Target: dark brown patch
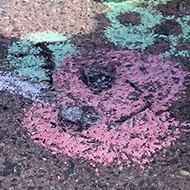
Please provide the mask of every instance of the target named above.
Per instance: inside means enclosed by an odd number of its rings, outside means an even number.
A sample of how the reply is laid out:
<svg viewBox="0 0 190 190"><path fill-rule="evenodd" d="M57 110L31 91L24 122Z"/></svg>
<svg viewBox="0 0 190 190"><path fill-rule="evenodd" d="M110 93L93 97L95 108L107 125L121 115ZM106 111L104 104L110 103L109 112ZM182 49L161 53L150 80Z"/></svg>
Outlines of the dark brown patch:
<svg viewBox="0 0 190 190"><path fill-rule="evenodd" d="M190 77L186 76L188 77L185 77L184 86L185 84L188 88L188 90L187 90L185 95L184 96L181 101L175 102L174 102L170 108L170 112L174 118L175 117L178 120L182 122L189 121L190 123L190 97L189 99L190 95Z"/></svg>
<svg viewBox="0 0 190 190"><path fill-rule="evenodd" d="M167 21L160 23L162 24L157 24L155 27L155 32L156 34L168 36L169 35L176 35L176 36L180 34L181 32L182 34L182 30L180 24L174 20L165 20Z"/></svg>
<svg viewBox="0 0 190 190"><path fill-rule="evenodd" d="M131 13L121 13L120 15L116 17L119 21L120 23L124 25L128 25L130 23L133 25L139 25L141 21L141 18L139 13L133 12L129 12Z"/></svg>
<svg viewBox="0 0 190 190"><path fill-rule="evenodd" d="M175 15L176 17L181 16L183 16L190 13L190 1L188 0L171 0L173 1L168 1L165 6L163 3L163 5L159 5L157 6L157 10L161 11L164 16L170 16Z"/></svg>
<svg viewBox="0 0 190 190"><path fill-rule="evenodd" d="M147 46L147 51L152 54L156 54L158 55L167 51L169 51L170 47L169 48L170 43L169 40L162 38L156 38L156 41L155 39L154 44L148 47Z"/></svg>

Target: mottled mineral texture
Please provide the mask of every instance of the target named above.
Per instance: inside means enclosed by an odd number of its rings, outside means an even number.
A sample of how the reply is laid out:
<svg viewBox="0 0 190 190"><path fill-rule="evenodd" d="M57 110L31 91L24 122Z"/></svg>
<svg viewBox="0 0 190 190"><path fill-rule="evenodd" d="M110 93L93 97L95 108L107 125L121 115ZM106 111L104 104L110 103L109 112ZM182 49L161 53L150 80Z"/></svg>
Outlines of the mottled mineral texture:
<svg viewBox="0 0 190 190"><path fill-rule="evenodd" d="M98 124L99 119L99 115L92 106L78 106L74 105L68 106L64 105L66 106L61 107L60 114L60 120L62 120L66 122L68 121L70 123L68 123L73 129L74 130L83 131L81 130L88 129L91 125L95 125ZM75 127L76 129L73 128L72 124L75 124Z"/></svg>
<svg viewBox="0 0 190 190"><path fill-rule="evenodd" d="M24 126L27 128L35 142L51 150L53 154L60 153L66 154L74 158L79 157L89 159L105 165L115 160L119 163L123 160L128 164L131 160L142 165L152 160L151 157L156 151L171 145L179 136L179 126L177 121L169 114L168 109L173 101L178 100L181 94L185 92L186 88L183 84L184 78L188 73L182 70L179 65L158 56L140 53L136 51L112 51L108 52L100 51L94 52L82 52L74 56L64 59L59 69L55 70L53 77L53 85L60 95L55 100L55 104L46 103L42 104L38 103L34 103L32 107L25 111L25 115ZM109 84L106 88L102 88L102 84L106 84L109 80ZM101 91L97 93L93 90L101 87ZM95 80L90 79L94 77L93 70L95 70ZM83 127L85 123L89 127ZM86 79L84 81L84 72Z"/></svg>

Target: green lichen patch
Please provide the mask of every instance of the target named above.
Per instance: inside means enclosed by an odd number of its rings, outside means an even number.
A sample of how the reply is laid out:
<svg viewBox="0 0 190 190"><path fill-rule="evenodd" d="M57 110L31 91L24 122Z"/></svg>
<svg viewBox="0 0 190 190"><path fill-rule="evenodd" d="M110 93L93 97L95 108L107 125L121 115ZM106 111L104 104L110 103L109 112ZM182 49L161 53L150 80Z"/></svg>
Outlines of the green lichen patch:
<svg viewBox="0 0 190 190"><path fill-rule="evenodd" d="M72 45L70 44L70 40L65 40L65 41L53 43L51 43L48 45L47 46L52 52L54 62L55 62L56 67L57 67L61 64L62 60L66 58L69 55L71 55L75 53L76 52L76 48Z"/></svg>
<svg viewBox="0 0 190 190"><path fill-rule="evenodd" d="M151 29L158 23L160 23L163 18L161 14L157 11L155 11L151 9L147 9L140 7L139 7L132 3L130 4L126 3L122 3L122 6L118 6L111 10L106 13L107 18L109 18L111 22L110 26L106 27L105 32L106 37L112 42L116 45L122 47L120 48L137 49L145 50L146 47L153 44L154 42L154 31ZM133 21L123 24L118 19L119 15L127 12L130 18L130 12L132 15L136 14L140 15L140 24L136 25L132 24Z"/></svg>
<svg viewBox="0 0 190 190"><path fill-rule="evenodd" d="M144 6L155 7L161 4L167 4L165 3L169 2L173 0L147 0L149 1L145 0L101 0L103 4L112 8L117 6L121 6L125 4L129 4L138 5L143 4Z"/></svg>
<svg viewBox="0 0 190 190"><path fill-rule="evenodd" d="M28 41L19 41L15 43L13 43L13 45L9 47L7 59L9 60L10 66L13 70L14 68L14 72L26 77L29 77L34 80L44 81L49 79L47 72L41 67L45 66L46 62L45 58L41 55L42 49L42 48L34 46L36 45Z"/></svg>
<svg viewBox="0 0 190 190"><path fill-rule="evenodd" d="M70 39L58 33L49 31L39 33L33 33L26 36L21 37L21 38L18 42L14 43L9 47L7 59L8 59L11 68L15 70L13 71L18 74L29 78L35 81L51 81L51 74L54 68L59 66L64 58L69 55L76 53L76 47L70 43Z"/></svg>
<svg viewBox="0 0 190 190"><path fill-rule="evenodd" d="M21 40L26 40L36 42L59 42L66 41L68 38L57 32L49 31L44 31L42 32L36 33L32 33L28 35L21 37Z"/></svg>
<svg viewBox="0 0 190 190"><path fill-rule="evenodd" d="M52 52L53 57L52 58L54 61L56 66L59 66L62 60L67 56L72 54L76 52L76 48L75 46L71 44L70 38L61 34L57 32L49 31L43 31L45 32L34 33L27 35L20 39L32 41L34 43L45 43L47 44L47 48L49 48Z"/></svg>
<svg viewBox="0 0 190 190"><path fill-rule="evenodd" d="M157 5L161 4L165 4L172 0L163 0L155 1L151 0L147 1L143 0L133 1L127 0L118 2L110 0L103 3L110 7L110 11L106 12L106 16L111 22L111 24L105 28L105 36L112 42L117 46L123 49L125 48L133 50L136 49L141 50L145 50L154 45L159 41L158 38L162 39L169 44L169 48L165 48L165 51L160 53L161 56L171 57L171 55L189 57L190 55L189 48L185 49L184 47L187 47L190 42L190 16L188 15L181 17L170 16L164 17L160 11L156 10Z"/></svg>
<svg viewBox="0 0 190 190"><path fill-rule="evenodd" d="M170 41L170 49L167 51L159 55L169 57L172 55L176 56L189 57L190 57L190 52L189 45L186 44L190 44L190 26L189 24L190 20L190 16L188 15L183 17L178 17L176 20L176 21L181 27L182 32L178 35L171 34L169 35L160 35L159 37L160 37L167 39ZM174 18L174 16L170 16L166 17L166 20L173 20ZM158 36L159 35L154 35L157 36L158 38ZM187 48L184 48L185 47Z"/></svg>

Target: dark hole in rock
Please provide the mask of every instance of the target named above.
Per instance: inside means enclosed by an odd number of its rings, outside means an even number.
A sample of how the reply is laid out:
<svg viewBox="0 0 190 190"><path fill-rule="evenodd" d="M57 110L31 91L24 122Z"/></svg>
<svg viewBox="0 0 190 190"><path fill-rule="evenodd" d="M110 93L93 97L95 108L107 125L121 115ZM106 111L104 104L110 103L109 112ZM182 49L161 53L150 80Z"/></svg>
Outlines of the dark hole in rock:
<svg viewBox="0 0 190 190"><path fill-rule="evenodd" d="M127 13L122 13L118 16L117 17L117 18L121 24L126 25L130 23L133 25L139 25L141 21L141 18L139 13L134 12L131 12Z"/></svg>
<svg viewBox="0 0 190 190"><path fill-rule="evenodd" d="M165 36L172 35L176 35L176 36L180 34L181 32L182 34L182 30L180 24L174 20L165 20L167 21L163 22L162 23L155 26L155 33L161 35L167 35Z"/></svg>
<svg viewBox="0 0 190 190"><path fill-rule="evenodd" d="M5 105L0 105L0 109L1 108L4 110L8 110L8 107Z"/></svg>
<svg viewBox="0 0 190 190"><path fill-rule="evenodd" d="M68 125L65 125L69 128L74 128L74 130L80 131L88 129L90 126L95 125L99 123L100 119L99 113L91 106L78 106L74 105L68 106L64 105L66 106L61 107L60 112L60 120L64 122L68 122Z"/></svg>
<svg viewBox="0 0 190 190"><path fill-rule="evenodd" d="M115 78L116 70L113 65L110 65L106 67L102 66L90 65L92 66L87 66L82 69L81 74L82 76L80 77L82 80L86 85L96 89L100 92L103 90L107 90L107 89L111 88L114 83Z"/></svg>
<svg viewBox="0 0 190 190"><path fill-rule="evenodd" d="M146 68L142 66L140 68L139 66L139 70L145 75L149 73L148 72Z"/></svg>

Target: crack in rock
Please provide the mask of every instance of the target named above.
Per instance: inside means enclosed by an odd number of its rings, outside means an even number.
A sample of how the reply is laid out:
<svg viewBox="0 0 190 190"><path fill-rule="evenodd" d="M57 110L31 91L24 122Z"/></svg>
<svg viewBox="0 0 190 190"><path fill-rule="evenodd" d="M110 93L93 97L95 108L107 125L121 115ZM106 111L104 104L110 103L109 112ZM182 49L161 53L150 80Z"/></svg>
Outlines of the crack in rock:
<svg viewBox="0 0 190 190"><path fill-rule="evenodd" d="M139 110L135 112L133 112L129 115L123 116L120 117L120 119L115 121L115 123L120 124L124 123L125 122L135 116L142 112L143 112L147 109L150 109L152 104L150 102L146 102L148 103Z"/></svg>

